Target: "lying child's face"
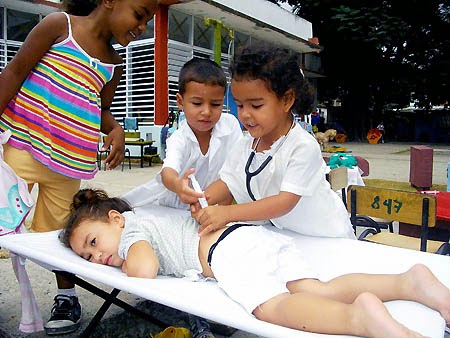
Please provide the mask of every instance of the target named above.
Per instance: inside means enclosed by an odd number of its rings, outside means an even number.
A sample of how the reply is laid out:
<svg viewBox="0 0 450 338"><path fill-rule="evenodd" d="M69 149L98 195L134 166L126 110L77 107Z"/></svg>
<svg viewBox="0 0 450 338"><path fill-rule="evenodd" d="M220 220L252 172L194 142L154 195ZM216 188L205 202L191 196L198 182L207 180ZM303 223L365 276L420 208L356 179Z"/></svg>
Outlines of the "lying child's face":
<svg viewBox="0 0 450 338"><path fill-rule="evenodd" d="M91 220L82 221L73 231L69 240L72 250L81 257L94 263L113 266L121 266L123 261L118 254L118 249L120 240L124 225L124 218L120 213L112 210L110 213L109 221Z"/></svg>

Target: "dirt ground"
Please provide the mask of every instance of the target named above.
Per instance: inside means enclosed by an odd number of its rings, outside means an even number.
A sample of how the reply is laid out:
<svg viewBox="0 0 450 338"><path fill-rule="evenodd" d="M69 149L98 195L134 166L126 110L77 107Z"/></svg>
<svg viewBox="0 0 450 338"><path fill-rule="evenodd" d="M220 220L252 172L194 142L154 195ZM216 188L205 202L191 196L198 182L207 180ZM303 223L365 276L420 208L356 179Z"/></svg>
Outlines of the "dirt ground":
<svg viewBox="0 0 450 338"><path fill-rule="evenodd" d="M372 145L367 143L345 143L339 145L344 147L354 155L362 156L370 162L370 173L367 179L378 179L394 181L409 185L410 159L410 151L411 144L399 143L389 143ZM26 335L18 330L21 311L19 289L9 259L0 259L0 337L46 337L43 332ZM124 170L100 171L93 180L82 182L83 187L96 187L105 189L109 194L119 196L136 186L145 182L154 177L161 167L157 164L150 167L139 168L137 163L134 163L131 170L125 166ZM98 337L149 337L149 333L158 333L161 328L138 319L113 305L96 330L93 336ZM56 289L54 274L28 261L27 269L43 318L47 320L52 304ZM187 326L186 314L140 299L132 294L120 293L123 300L147 309L169 325L182 326ZM433 150L433 171L432 182L445 187L447 183L447 169L450 158L450 145L429 145ZM82 329L86 327L90 320L102 303L98 297L94 297L88 292L77 288L83 309ZM231 330L225 327L215 327L217 338L229 336L233 338L255 338L256 336L245 332ZM64 337L78 337L80 331ZM109 292L108 288L98 285ZM330 142L330 146L337 145Z"/></svg>

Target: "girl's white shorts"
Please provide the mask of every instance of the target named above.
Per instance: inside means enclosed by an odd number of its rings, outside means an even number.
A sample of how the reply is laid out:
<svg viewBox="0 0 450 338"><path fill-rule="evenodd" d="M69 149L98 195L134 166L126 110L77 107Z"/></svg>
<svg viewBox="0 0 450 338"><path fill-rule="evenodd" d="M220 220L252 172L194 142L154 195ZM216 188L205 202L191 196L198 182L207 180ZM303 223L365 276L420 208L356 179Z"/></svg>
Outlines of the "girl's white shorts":
<svg viewBox="0 0 450 338"><path fill-rule="evenodd" d="M289 292L286 286L287 282L299 279L310 278L317 278L317 273L312 270L305 261L301 253L295 246L291 238L287 236L273 231L263 226L243 226L229 233L216 247L212 255L211 268L219 285L232 299L240 304L250 313L259 305L280 294Z"/></svg>

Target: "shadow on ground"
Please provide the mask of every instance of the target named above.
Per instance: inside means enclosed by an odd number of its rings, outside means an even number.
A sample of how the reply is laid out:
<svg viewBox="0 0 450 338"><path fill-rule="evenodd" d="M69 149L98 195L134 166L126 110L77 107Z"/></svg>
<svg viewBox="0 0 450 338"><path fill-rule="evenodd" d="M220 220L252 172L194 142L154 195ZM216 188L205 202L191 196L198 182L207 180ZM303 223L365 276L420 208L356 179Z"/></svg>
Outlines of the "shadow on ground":
<svg viewBox="0 0 450 338"><path fill-rule="evenodd" d="M127 312L122 312L103 320L89 337L96 338L129 338L131 331L134 338L148 338L162 331L169 326L189 328L189 318L187 313L150 301L146 300L138 303L135 308L157 318L166 325L163 327L156 325ZM212 333L224 336L231 336L237 329L211 322L210 322Z"/></svg>

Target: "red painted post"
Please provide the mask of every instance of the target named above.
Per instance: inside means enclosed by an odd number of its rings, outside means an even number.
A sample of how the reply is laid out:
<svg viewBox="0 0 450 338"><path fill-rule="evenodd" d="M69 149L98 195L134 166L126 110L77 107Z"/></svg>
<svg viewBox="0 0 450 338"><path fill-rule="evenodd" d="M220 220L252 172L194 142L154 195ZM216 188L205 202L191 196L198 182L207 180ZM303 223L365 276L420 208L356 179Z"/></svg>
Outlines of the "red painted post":
<svg viewBox="0 0 450 338"><path fill-rule="evenodd" d="M159 4L155 17L155 53L154 57L155 79L155 108L154 116L155 118L154 125L164 125L168 117L168 103L169 99L168 94L168 18L169 6Z"/></svg>

